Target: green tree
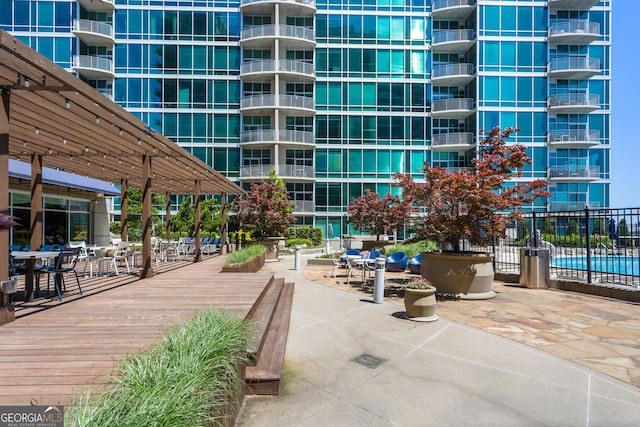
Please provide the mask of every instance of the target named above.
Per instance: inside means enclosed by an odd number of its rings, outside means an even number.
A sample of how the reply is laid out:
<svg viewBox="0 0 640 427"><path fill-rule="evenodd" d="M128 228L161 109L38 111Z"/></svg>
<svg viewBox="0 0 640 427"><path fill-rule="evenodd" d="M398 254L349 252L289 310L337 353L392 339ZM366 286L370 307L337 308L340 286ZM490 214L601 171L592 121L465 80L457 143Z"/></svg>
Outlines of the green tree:
<svg viewBox="0 0 640 427"><path fill-rule="evenodd" d="M137 188L131 187L127 189L127 226L129 235L137 238L142 235L142 191ZM164 209L164 196L152 194L151 219L152 228L159 230L163 223L159 215L159 212ZM115 233L119 234L120 227L118 226Z"/></svg>

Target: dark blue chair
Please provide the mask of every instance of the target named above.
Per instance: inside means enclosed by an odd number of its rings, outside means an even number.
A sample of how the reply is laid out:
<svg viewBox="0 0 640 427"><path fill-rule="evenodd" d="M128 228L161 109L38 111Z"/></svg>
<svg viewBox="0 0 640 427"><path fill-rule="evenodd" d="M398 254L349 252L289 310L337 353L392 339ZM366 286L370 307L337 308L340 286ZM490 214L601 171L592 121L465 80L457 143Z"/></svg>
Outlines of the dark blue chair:
<svg viewBox="0 0 640 427"><path fill-rule="evenodd" d="M44 267L41 273L48 275L47 284L47 295L49 294L50 278L52 274L54 277L54 285L59 300L62 300L62 290L67 288L64 282L64 275L67 273L73 273L75 276L79 292L82 296L82 291L77 272L75 267L78 259L80 248L63 248L60 252L56 259L55 265Z"/></svg>
<svg viewBox="0 0 640 427"><path fill-rule="evenodd" d="M406 270L408 262L407 255L405 252L396 252L389 255L386 259L385 265L386 271L391 272L402 272Z"/></svg>
<svg viewBox="0 0 640 427"><path fill-rule="evenodd" d="M422 259L422 254L419 254L409 260L408 262L408 266L410 273L415 274L420 274Z"/></svg>
<svg viewBox="0 0 640 427"><path fill-rule="evenodd" d="M356 249L348 249L341 258L341 262L346 263L347 261L347 256L350 255L359 255L361 254L360 250Z"/></svg>

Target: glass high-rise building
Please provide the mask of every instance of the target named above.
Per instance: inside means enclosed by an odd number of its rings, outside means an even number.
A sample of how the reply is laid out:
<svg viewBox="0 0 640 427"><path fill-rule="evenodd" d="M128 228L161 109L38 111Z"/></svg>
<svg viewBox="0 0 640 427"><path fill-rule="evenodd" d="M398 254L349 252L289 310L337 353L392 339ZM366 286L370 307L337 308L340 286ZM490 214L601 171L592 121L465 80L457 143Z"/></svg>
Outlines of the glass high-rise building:
<svg viewBox="0 0 640 427"><path fill-rule="evenodd" d="M510 141L527 145L532 164L524 169L522 180L547 178L552 196L528 209L567 210L609 206L611 131L611 0L161 0L0 0L0 26L87 82L227 176L245 185L266 177L273 168L283 178L294 201L298 224L313 224L347 232L346 205L369 188L381 194L398 191L390 183L394 172L412 173L418 179L424 162L453 169L468 167L484 128L516 126L521 129Z"/></svg>

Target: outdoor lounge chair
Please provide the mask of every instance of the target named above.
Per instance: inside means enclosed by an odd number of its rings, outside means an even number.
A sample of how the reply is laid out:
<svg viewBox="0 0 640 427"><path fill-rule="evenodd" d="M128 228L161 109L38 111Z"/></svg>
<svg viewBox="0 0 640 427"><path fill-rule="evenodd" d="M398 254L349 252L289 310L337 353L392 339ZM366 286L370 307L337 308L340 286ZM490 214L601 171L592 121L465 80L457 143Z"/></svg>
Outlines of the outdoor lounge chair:
<svg viewBox="0 0 640 427"><path fill-rule="evenodd" d="M408 266L410 273L415 274L420 274L422 259L422 254L419 254L409 260L408 262Z"/></svg>
<svg viewBox="0 0 640 427"><path fill-rule="evenodd" d="M408 261L407 256L405 252L395 252L390 255L386 258L385 267L387 272L402 272L406 270Z"/></svg>

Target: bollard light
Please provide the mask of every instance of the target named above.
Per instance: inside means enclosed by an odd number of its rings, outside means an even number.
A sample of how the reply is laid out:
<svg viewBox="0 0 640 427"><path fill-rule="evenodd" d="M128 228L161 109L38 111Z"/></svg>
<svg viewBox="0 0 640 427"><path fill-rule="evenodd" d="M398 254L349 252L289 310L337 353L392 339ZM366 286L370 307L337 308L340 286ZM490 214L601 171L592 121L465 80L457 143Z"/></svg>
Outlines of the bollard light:
<svg viewBox="0 0 640 427"><path fill-rule="evenodd" d="M385 280L385 269L386 261L385 257L375 258L375 266L374 289L374 303L381 304L383 301L384 296Z"/></svg>

